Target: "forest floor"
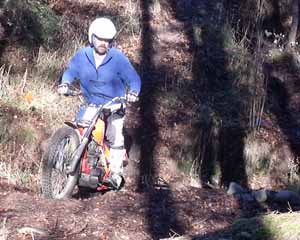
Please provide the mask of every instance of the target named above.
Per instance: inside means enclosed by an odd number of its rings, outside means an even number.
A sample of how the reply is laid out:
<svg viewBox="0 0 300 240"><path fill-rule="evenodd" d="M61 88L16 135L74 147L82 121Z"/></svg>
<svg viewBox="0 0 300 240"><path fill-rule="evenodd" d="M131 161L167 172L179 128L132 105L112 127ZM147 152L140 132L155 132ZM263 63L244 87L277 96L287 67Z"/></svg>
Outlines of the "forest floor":
<svg viewBox="0 0 300 240"><path fill-rule="evenodd" d="M171 189L149 189L144 192L134 191L127 186L119 192L109 192L103 195L91 196L87 198L57 201L44 199L35 193L24 190L17 190L2 182L0 190L1 198L0 218L6 221L5 227L9 234L7 239L34 239L56 239L159 239L184 235L199 235L204 236L229 227L235 219L241 216L241 211L237 202L231 197L227 196L223 190L207 190L188 187L184 189L172 191ZM35 229L43 230L42 234L36 233ZM34 231L26 231L26 227Z"/></svg>
<svg viewBox="0 0 300 240"><path fill-rule="evenodd" d="M246 204L241 203L221 189L204 189L187 186L179 189L172 189L172 187L158 186L141 191L137 191L134 185L126 185L121 191L77 197L67 200L55 200L45 199L38 194L25 189L19 189L6 183L1 178L0 191L0 218L2 222L2 233L4 237L7 232L7 239L97 239L101 240L108 239L156 239L173 238L181 236L190 236L195 239L232 239L230 228L233 222L242 217L250 217L262 213L273 212L274 208L260 206L256 203Z"/></svg>

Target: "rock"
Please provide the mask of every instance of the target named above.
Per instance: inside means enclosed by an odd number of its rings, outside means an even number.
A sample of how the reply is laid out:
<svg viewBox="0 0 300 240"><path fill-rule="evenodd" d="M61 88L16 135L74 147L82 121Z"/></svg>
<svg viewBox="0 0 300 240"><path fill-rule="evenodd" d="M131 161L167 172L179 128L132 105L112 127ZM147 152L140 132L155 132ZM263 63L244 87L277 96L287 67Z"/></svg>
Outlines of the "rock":
<svg viewBox="0 0 300 240"><path fill-rule="evenodd" d="M243 193L245 194L241 194L241 200L243 200L245 202L251 202L255 201L255 200L254 196L250 193Z"/></svg>
<svg viewBox="0 0 300 240"><path fill-rule="evenodd" d="M227 194L230 195L234 195L243 193L247 193L248 191L238 184L234 182L231 182L227 191Z"/></svg>
<svg viewBox="0 0 300 240"><path fill-rule="evenodd" d="M283 190L278 192L274 195L274 201L281 202L290 202L291 204L295 204L300 205L300 196L294 192L287 190Z"/></svg>
<svg viewBox="0 0 300 240"><path fill-rule="evenodd" d="M250 233L244 231L240 233L239 236L240 239L252 239L252 237Z"/></svg>
<svg viewBox="0 0 300 240"><path fill-rule="evenodd" d="M233 195L236 200L241 201L243 200L243 196L242 195L244 194L237 194L239 193Z"/></svg>
<svg viewBox="0 0 300 240"><path fill-rule="evenodd" d="M263 189L261 190L257 190L252 192L252 196L254 197L256 201L262 203L262 202L266 202L268 198L268 190Z"/></svg>

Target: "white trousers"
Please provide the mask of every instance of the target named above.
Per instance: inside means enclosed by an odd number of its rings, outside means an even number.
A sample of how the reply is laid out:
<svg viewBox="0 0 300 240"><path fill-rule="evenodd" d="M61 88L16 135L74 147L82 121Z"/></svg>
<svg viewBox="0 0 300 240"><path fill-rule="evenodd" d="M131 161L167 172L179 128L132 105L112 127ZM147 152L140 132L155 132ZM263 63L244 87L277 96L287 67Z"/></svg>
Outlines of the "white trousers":
<svg viewBox="0 0 300 240"><path fill-rule="evenodd" d="M121 114L116 113L116 114L109 116L107 120L106 138L108 141L110 145L110 160L109 158L110 168L111 172L114 173L121 175L123 174L123 160L125 159L126 153L124 142L123 128L124 124L125 116Z"/></svg>

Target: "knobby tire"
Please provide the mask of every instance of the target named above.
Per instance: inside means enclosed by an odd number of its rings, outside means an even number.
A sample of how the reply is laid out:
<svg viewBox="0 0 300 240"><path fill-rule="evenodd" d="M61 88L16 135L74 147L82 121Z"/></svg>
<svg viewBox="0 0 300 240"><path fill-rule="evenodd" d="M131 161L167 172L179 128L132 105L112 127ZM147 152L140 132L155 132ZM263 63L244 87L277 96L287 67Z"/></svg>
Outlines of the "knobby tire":
<svg viewBox="0 0 300 240"><path fill-rule="evenodd" d="M65 171L65 167L70 160L72 155L80 143L79 137L76 131L72 128L68 126L64 126L56 131L53 136L52 136L47 149L43 157L42 168L42 193L44 197L49 198L61 199L64 198L70 198L76 185L78 181L79 173L79 169L72 175L67 175ZM53 188L57 180L54 174L61 174L66 180L65 186L59 186L63 189L57 193ZM62 163L60 169L55 168L58 163ZM65 153L65 148L67 148L67 153ZM59 159L64 159L60 161ZM57 184L60 185L60 183Z"/></svg>

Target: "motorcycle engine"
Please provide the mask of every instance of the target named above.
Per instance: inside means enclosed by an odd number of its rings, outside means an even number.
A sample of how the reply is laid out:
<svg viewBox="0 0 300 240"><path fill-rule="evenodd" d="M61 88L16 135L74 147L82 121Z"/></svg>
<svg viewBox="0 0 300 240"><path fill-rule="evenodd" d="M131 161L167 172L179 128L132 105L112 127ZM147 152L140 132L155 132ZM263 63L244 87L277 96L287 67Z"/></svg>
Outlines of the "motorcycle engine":
<svg viewBox="0 0 300 240"><path fill-rule="evenodd" d="M97 188L102 180L105 174L104 166L102 165L101 160L101 155L103 154L100 146L93 140L88 144L87 155L87 157L88 163L90 167L90 174L82 173L80 178L79 181L79 185L82 186L93 188Z"/></svg>

